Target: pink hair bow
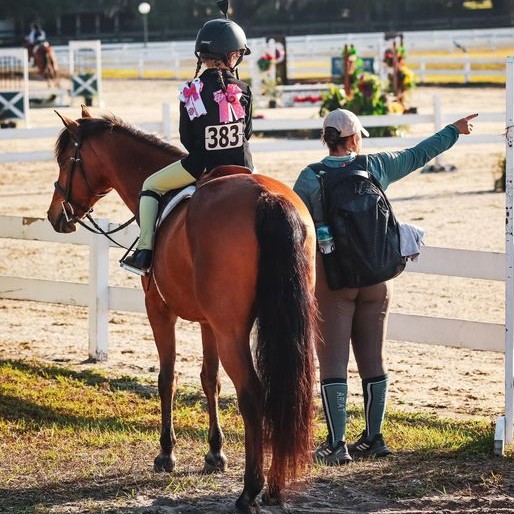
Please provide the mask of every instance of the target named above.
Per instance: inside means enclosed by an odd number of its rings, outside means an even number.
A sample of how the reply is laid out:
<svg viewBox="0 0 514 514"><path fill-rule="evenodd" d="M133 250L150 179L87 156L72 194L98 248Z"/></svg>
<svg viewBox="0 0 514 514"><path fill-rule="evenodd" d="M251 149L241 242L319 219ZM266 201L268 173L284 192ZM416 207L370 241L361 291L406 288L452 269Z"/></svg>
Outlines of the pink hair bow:
<svg viewBox="0 0 514 514"><path fill-rule="evenodd" d="M184 103L191 121L192 120L207 113L205 107L201 98L200 93L204 85L198 77L190 83L187 82L180 87L179 92L179 99Z"/></svg>
<svg viewBox="0 0 514 514"><path fill-rule="evenodd" d="M219 105L219 118L221 123L226 123L238 120L245 117L245 111L239 100L242 95L242 90L235 84L229 84L226 89L226 91L220 90L214 92L214 99Z"/></svg>

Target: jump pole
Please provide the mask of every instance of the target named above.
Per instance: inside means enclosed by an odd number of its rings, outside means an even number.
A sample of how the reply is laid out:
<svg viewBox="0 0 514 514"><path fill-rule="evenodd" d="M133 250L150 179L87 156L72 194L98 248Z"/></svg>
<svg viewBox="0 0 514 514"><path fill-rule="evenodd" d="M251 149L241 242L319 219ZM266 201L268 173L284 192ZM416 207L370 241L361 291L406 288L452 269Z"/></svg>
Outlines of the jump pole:
<svg viewBox="0 0 514 514"><path fill-rule="evenodd" d="M506 131L505 135L506 141L506 182L505 186L506 194L506 223L505 246L506 267L505 272L505 415L498 418L496 424L494 447L495 455L504 455L504 444L512 444L513 440L514 416L514 284L514 193L513 181L514 173L514 151L513 147L514 135L514 57L508 57L506 65Z"/></svg>

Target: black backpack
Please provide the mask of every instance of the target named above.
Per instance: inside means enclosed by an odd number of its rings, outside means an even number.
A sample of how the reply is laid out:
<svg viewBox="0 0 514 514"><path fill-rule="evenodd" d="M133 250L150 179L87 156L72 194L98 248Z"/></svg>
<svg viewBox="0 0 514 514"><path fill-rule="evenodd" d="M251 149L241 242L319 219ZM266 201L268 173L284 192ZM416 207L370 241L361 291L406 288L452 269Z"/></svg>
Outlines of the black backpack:
<svg viewBox="0 0 514 514"><path fill-rule="evenodd" d="M398 223L394 215L390 204L378 181L367 170L368 156L357 156L355 160L346 165L344 169L324 167L321 162L308 165L320 179L321 194L326 223L331 227L335 243L335 256L331 256L332 261L337 263L338 273L326 273L330 289L338 289L342 287L355 288L373 285L390 279L400 274L405 268L407 259L401 255Z"/></svg>

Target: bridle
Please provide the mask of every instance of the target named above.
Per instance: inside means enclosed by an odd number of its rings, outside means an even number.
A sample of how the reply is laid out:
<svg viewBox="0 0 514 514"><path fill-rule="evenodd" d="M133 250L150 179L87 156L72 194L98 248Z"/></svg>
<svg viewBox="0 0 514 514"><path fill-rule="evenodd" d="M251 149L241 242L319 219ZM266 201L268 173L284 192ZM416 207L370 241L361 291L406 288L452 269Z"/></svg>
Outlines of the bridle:
<svg viewBox="0 0 514 514"><path fill-rule="evenodd" d="M58 180L54 183L54 188L63 198L61 204L63 213L65 218L68 223L72 222L77 223L89 231L96 234L104 236L121 248L126 248L109 236L123 229L135 220L135 216L115 229L108 231L103 230L94 220L91 215L93 208L87 208L77 203L72 196L72 187L74 172L78 170L84 182L92 196L99 198L106 196L111 190L111 188L102 193L96 193L90 185L86 174L83 168L80 153L81 140L72 136L68 130L68 133L74 145L74 156L69 158L71 164L68 170L66 181L66 187L63 187ZM91 222L92 227L84 223L80 217L75 214L75 211L85 211L84 216Z"/></svg>

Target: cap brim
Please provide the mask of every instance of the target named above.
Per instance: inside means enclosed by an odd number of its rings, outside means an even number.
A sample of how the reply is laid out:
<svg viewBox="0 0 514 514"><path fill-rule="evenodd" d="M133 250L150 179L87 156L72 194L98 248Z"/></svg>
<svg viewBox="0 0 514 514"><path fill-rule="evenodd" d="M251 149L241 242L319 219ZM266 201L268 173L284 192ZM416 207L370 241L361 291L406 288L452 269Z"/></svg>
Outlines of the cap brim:
<svg viewBox="0 0 514 514"><path fill-rule="evenodd" d="M246 46L245 47L244 55L248 55L251 54L251 50Z"/></svg>
<svg viewBox="0 0 514 514"><path fill-rule="evenodd" d="M362 127L361 130L362 134L366 137L369 137L369 133L366 129Z"/></svg>

